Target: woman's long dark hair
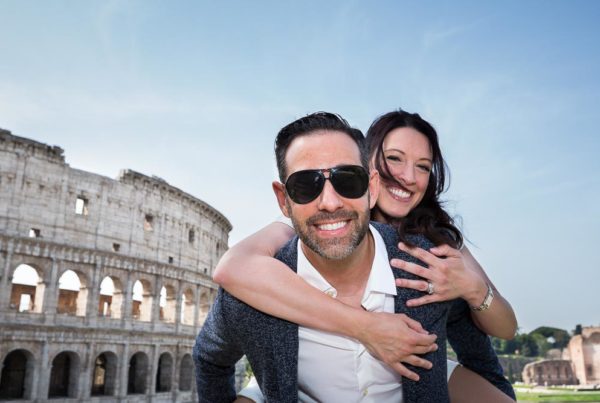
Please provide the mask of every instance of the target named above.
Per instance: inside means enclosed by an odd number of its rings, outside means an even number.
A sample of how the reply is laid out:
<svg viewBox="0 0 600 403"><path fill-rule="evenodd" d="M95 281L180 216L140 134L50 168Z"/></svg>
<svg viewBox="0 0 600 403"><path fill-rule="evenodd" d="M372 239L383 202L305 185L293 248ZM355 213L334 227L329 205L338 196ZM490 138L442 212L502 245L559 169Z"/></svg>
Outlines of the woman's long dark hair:
<svg viewBox="0 0 600 403"><path fill-rule="evenodd" d="M399 110L384 114L376 119L369 128L366 138L370 157L374 162L374 166L378 170L383 183L399 183L390 173L383 151L383 143L387 135L394 129L406 127L415 129L427 138L432 152L432 168L427 188L421 202L404 217L400 218L391 217L375 206L371 213L372 218L376 212L386 218L388 222L397 227L400 240L410 245L409 234L421 234L425 236L436 245L447 244L455 248L461 248L463 241L462 234L454 224L454 221L443 208L439 197L445 190L446 173L447 167L440 150L437 133L431 125L417 114Z"/></svg>

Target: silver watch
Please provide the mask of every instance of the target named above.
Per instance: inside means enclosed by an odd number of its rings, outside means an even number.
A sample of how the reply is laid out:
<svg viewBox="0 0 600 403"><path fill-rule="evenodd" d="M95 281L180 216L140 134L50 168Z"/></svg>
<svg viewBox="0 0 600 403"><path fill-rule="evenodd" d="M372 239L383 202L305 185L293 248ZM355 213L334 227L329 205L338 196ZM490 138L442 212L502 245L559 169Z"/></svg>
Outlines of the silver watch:
<svg viewBox="0 0 600 403"><path fill-rule="evenodd" d="M494 296L493 290L489 283L488 285L487 283L487 293L481 305L477 306L478 307L471 306L471 309L475 311L483 311L488 310L493 300Z"/></svg>

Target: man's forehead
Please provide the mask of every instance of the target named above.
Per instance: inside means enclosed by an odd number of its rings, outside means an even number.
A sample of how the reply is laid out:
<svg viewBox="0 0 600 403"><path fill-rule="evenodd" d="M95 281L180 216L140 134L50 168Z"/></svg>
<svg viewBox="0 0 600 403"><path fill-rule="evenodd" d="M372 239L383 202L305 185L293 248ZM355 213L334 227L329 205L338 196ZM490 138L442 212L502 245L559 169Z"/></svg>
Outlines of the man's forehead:
<svg viewBox="0 0 600 403"><path fill-rule="evenodd" d="M290 143L285 156L288 174L301 170L308 169L318 169L329 168L339 165L361 165L360 151L356 142L348 134L338 131L332 131L318 130L296 138Z"/></svg>

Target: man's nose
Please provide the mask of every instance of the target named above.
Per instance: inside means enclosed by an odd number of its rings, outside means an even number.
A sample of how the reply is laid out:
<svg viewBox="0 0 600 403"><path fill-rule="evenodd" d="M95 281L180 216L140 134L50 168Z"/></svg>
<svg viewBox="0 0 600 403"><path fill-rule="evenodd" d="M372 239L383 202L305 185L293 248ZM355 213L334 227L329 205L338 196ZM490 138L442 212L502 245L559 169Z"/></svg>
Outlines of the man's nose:
<svg viewBox="0 0 600 403"><path fill-rule="evenodd" d="M323 190L321 194L318 199L318 209L324 211L333 212L338 209L343 207L343 203L339 194L335 190L329 180L325 181Z"/></svg>

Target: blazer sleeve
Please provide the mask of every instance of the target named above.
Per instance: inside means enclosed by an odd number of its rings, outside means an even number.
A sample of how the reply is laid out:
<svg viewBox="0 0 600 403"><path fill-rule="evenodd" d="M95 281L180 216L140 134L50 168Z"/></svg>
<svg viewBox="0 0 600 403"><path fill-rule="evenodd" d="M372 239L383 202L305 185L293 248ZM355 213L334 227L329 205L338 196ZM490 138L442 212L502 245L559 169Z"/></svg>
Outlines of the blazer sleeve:
<svg viewBox="0 0 600 403"><path fill-rule="evenodd" d="M493 348L489 337L476 326L472 319L469 306L463 299L458 299L453 302L447 324L447 331L448 341L456 353L459 362L464 366L482 376L504 393L516 401L515 393L509 381L504 377L502 368L496 353Z"/></svg>
<svg viewBox="0 0 600 403"><path fill-rule="evenodd" d="M219 289L218 295L198 336L193 350L193 354L196 371L196 380L199 403L228 403L234 401L236 397L235 386L235 364L242 357L243 353L241 348L234 337L235 331L231 324L231 306L228 301L227 294L223 289Z"/></svg>

